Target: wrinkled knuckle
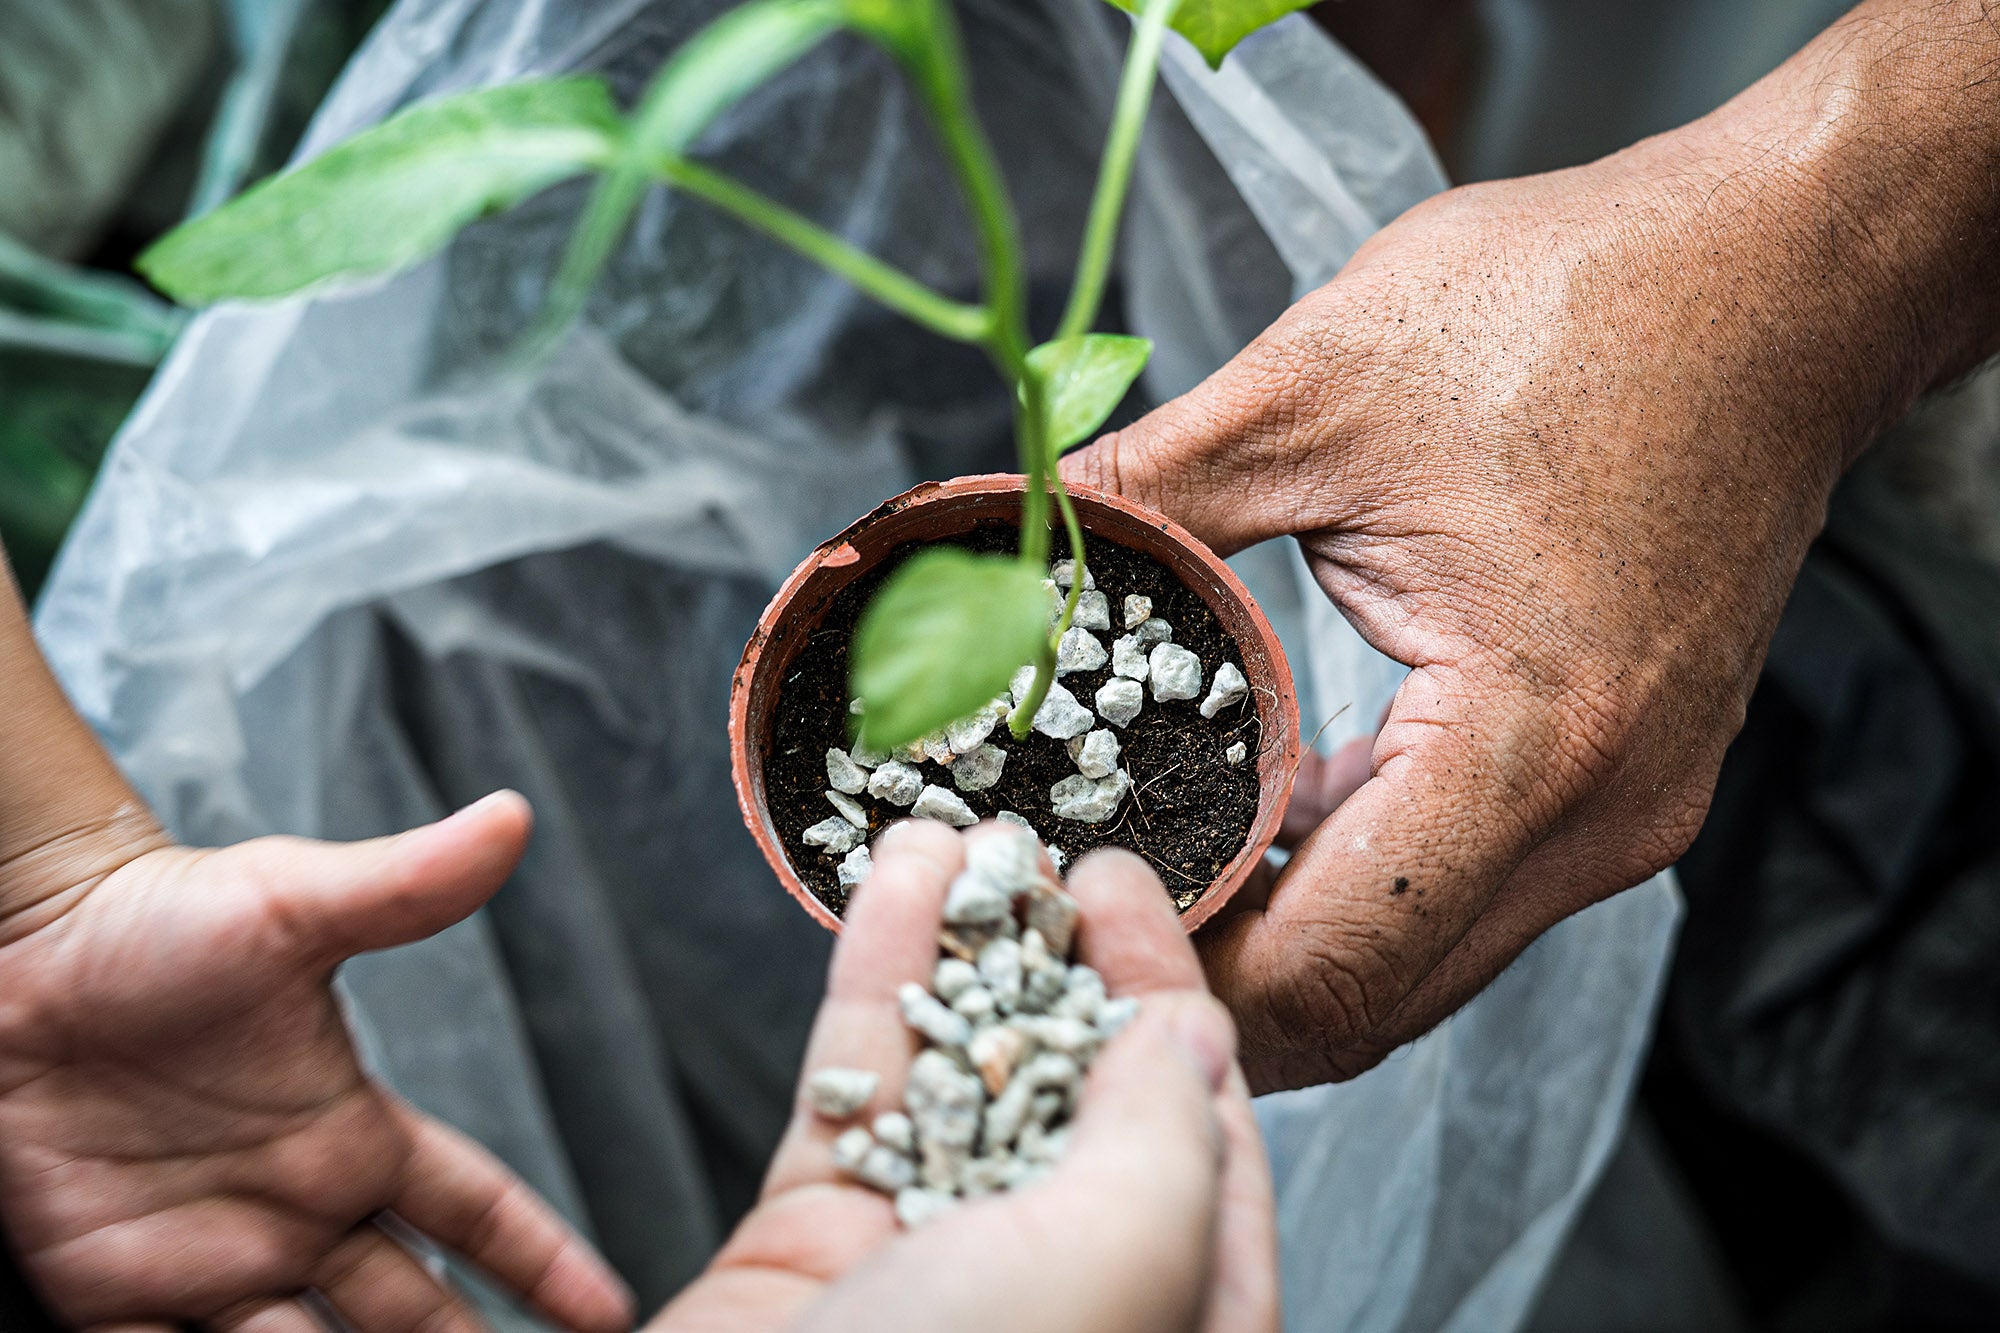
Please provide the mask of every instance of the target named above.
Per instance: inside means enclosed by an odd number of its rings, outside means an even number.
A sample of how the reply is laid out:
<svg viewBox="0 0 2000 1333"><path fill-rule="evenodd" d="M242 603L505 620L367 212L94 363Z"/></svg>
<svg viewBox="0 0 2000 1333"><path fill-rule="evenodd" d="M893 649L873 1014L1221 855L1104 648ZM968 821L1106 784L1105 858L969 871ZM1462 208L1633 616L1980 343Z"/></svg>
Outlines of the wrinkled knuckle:
<svg viewBox="0 0 2000 1333"><path fill-rule="evenodd" d="M1341 927L1323 925L1303 933L1298 945L1300 965L1292 977L1286 1006L1293 1030L1328 1053L1369 1051L1379 1044L1389 1015L1402 993L1387 955L1372 937Z"/></svg>

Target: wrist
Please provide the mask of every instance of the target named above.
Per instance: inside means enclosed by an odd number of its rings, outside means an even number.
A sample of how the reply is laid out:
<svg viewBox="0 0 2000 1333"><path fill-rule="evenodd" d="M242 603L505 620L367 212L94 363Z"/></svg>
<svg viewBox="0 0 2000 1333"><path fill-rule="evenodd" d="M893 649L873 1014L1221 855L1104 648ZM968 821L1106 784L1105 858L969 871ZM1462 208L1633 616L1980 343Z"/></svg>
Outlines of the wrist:
<svg viewBox="0 0 2000 1333"><path fill-rule="evenodd" d="M2000 55L2000 39L1973 0L1872 0L1849 14L1776 71L1716 112L1676 133L1676 151L1702 164L1692 177L1698 243L1735 254L1758 275L1759 294L1784 328L1765 350L1819 376L1810 392L1831 395L1848 416L1848 461L1923 393L1972 369L2000 346L2000 89L1987 76Z"/></svg>
<svg viewBox="0 0 2000 1333"><path fill-rule="evenodd" d="M172 844L151 812L128 788L119 800L115 792L98 793L103 799L80 802L66 811L50 811L48 821L21 831L0 849L0 948L62 917L106 877L141 856Z"/></svg>
<svg viewBox="0 0 2000 1333"><path fill-rule="evenodd" d="M156 821L86 725L75 713L37 651L5 561L0 556L0 695L8 704L0 713L0 945L22 937L63 913L95 883L136 856L169 843Z"/></svg>

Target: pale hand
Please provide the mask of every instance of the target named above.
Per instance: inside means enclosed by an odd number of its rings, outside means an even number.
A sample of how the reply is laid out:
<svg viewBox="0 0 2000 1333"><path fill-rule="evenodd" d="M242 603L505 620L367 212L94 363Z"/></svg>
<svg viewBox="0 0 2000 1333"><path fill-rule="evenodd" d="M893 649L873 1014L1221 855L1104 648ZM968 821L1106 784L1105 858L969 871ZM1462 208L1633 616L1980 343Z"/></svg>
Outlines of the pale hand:
<svg viewBox="0 0 2000 1333"><path fill-rule="evenodd" d="M1080 958L1102 972L1111 993L1143 996L1141 1014L1100 1056L1091 1071L1067 1156L1047 1178L1021 1190L969 1203L909 1234L898 1230L889 1199L835 1175L830 1147L840 1129L799 1104L758 1203L707 1271L650 1326L652 1333L756 1333L794 1328L998 1333L1022 1328L1054 1333L1152 1333L1156 1330L1257 1333L1277 1327L1275 1231L1269 1178L1225 1013L1206 993L1199 966L1160 883L1137 857L1102 851L1081 860L1068 880L1083 909ZM945 887L963 863L963 837L940 824L922 821L894 827L878 842L874 872L853 900L805 1064L877 1070L884 1079L863 1118L898 1106L914 1044L899 1015L897 987L932 974Z"/></svg>

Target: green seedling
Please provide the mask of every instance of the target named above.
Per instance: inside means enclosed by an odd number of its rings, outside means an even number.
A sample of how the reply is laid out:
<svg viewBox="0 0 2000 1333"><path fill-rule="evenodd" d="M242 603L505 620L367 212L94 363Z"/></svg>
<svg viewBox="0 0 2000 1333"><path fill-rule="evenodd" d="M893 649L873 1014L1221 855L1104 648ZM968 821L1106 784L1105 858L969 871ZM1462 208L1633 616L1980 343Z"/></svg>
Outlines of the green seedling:
<svg viewBox="0 0 2000 1333"><path fill-rule="evenodd" d="M525 81L422 102L175 230L139 258L138 267L159 289L187 304L286 297L401 269L434 254L464 225L578 175L597 180L527 347L542 349L574 319L647 190L660 182L688 193L814 260L879 302L941 336L982 348L1014 395L1016 439L1026 484L1018 554L998 557L939 547L904 562L866 608L851 646L850 696L860 703L860 743L883 750L921 738L993 702L1023 665L1035 664L1034 683L1009 722L1015 737L1025 737L1053 679L1056 645L1070 625L1084 581L1084 535L1056 467L1060 454L1093 435L1143 370L1152 346L1143 339L1091 331L1100 311L1131 174L1168 29L1182 33L1213 66L1247 35L1311 0L1108 0L1137 17L1066 306L1051 337L1037 344L1027 321L1025 270L1014 207L972 103L966 60L950 0L752 0L704 27L666 62L635 109L622 115L602 82L588 77ZM876 43L899 64L926 110L978 233L983 273L976 303L945 295L691 156L705 128L741 98L840 30ZM1053 620L1046 584L1054 505L1078 573Z"/></svg>

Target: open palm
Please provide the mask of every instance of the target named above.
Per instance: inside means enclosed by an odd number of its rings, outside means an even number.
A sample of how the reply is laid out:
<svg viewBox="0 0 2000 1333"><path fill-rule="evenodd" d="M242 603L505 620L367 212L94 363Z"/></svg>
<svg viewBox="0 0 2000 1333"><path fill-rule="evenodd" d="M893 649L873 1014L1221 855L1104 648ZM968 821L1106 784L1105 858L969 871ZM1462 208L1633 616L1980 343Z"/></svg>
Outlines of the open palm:
<svg viewBox="0 0 2000 1333"><path fill-rule="evenodd" d="M330 984L336 966L354 954L422 939L473 912L511 871L528 833L526 802L503 793L434 826L348 846L274 837L221 850L152 849L69 894L62 914L0 945L0 1212L25 1269L59 1318L81 1327L165 1329L192 1319L217 1330L288 1333L321 1327L303 1297L310 1290L356 1331L476 1329L470 1313L390 1232L405 1226L458 1253L551 1320L586 1333L630 1327L629 1298L584 1242L486 1151L395 1098L361 1069Z"/></svg>

